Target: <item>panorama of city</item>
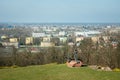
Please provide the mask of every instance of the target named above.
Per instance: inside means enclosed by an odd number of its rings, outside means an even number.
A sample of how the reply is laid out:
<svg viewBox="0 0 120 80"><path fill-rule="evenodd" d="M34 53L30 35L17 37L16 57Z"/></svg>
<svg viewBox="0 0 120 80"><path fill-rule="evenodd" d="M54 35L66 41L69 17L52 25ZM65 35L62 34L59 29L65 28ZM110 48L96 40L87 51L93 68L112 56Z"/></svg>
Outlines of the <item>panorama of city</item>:
<svg viewBox="0 0 120 80"><path fill-rule="evenodd" d="M24 54L29 55L27 54L37 55L42 54L44 54L42 56L40 55L40 59L44 56L52 57L53 61L48 59L49 60L45 62L44 63L44 58L41 59L43 59L42 61L38 62L38 64L42 64L49 63L49 61L52 62L64 63L68 58L74 59L74 52L75 48L78 52L78 56L77 57L83 60L85 64L99 64L108 65L113 68L119 65L113 64L115 65L111 65L111 58L114 53L111 51L113 51L120 47L118 45L120 44L119 40L120 34L119 36L120 30L120 24L110 23L83 23L85 24L79 23L39 23L41 24L35 23L30 23L32 24L24 23L15 23L17 24L10 23L12 24L1 23L0 26L0 37L1 52L0 56L3 57L13 57L13 55L17 56L18 57ZM106 59L107 57L109 60L109 62L107 64ZM18 62L18 65L27 65L27 63L25 64L19 64ZM12 65L12 63L8 63L10 64L5 64L8 65ZM104 56L102 60L101 57L101 56ZM59 61L59 58L63 60ZM47 55L49 54L52 56L49 56ZM100 62L102 61L103 61L106 63ZM33 62L33 64L37 64L35 63ZM97 55L98 58L96 58ZM94 57L93 55L94 53ZM105 61L104 60L105 57ZM93 58L93 62L92 60Z"/></svg>

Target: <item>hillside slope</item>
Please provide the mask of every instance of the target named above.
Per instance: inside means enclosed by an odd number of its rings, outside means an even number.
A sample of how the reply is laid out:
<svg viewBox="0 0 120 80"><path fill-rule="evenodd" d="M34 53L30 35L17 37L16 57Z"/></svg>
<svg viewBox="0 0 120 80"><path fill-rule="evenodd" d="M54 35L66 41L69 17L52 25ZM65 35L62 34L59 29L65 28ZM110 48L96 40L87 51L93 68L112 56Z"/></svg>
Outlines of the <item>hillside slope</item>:
<svg viewBox="0 0 120 80"><path fill-rule="evenodd" d="M48 65L44 65L30 66L26 67L10 68L0 69L0 80L119 80L120 78L120 72L113 72L99 71L93 70L87 67L74 68L70 68L68 67L64 64L46 64Z"/></svg>

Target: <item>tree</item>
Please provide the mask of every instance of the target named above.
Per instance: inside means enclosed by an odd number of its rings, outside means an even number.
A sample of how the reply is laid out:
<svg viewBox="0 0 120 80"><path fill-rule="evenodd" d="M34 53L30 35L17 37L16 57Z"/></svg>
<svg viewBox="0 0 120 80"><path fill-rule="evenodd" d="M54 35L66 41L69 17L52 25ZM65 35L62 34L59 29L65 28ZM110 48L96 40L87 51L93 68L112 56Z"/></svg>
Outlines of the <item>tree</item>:
<svg viewBox="0 0 120 80"><path fill-rule="evenodd" d="M3 49L4 45L3 47L2 43L0 43L0 49L2 47Z"/></svg>
<svg viewBox="0 0 120 80"><path fill-rule="evenodd" d="M90 62L90 57L92 53L93 49L92 51L93 43L91 39L92 38L84 38L86 39L82 40L79 48L80 48L82 53L81 54L82 59L85 63L89 64Z"/></svg>
<svg viewBox="0 0 120 80"><path fill-rule="evenodd" d="M117 46L116 53L117 65L118 68L120 68L120 41Z"/></svg>

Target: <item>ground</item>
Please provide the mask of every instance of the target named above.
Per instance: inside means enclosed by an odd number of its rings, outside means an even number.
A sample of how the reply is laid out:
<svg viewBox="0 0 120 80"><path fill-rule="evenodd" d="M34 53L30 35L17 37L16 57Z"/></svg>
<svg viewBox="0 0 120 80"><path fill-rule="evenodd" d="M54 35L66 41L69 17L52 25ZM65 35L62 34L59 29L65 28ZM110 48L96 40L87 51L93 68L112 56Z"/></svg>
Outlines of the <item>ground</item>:
<svg viewBox="0 0 120 80"><path fill-rule="evenodd" d="M53 63L55 64L38 65L34 66L22 67L12 68L14 67L2 68L0 70L0 80L119 80L120 78L120 72L108 71L100 71L94 70L88 67L72 68L67 67L67 65L65 64L57 64Z"/></svg>

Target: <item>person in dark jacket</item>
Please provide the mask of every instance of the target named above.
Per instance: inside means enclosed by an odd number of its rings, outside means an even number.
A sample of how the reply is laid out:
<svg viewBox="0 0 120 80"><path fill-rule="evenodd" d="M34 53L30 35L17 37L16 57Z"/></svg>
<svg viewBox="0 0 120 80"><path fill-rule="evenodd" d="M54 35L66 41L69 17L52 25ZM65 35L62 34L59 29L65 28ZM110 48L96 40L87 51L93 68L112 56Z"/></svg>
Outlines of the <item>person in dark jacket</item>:
<svg viewBox="0 0 120 80"><path fill-rule="evenodd" d="M76 48L74 51L74 58L77 63L78 60L78 52Z"/></svg>

